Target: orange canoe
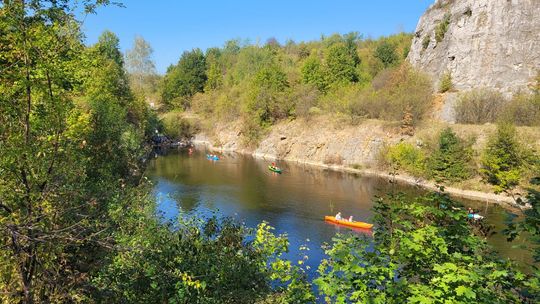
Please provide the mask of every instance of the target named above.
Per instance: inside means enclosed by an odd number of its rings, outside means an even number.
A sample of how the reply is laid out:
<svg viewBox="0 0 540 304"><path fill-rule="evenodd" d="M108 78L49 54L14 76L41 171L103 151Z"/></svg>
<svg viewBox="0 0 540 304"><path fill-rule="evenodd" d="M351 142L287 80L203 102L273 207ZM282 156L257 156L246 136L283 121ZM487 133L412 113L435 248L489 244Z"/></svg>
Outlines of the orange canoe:
<svg viewBox="0 0 540 304"><path fill-rule="evenodd" d="M325 216L325 221L328 221L333 223L351 227L361 228L370 229L373 227L373 224L366 223L362 222L355 221L351 222L347 220L338 220L333 216Z"/></svg>

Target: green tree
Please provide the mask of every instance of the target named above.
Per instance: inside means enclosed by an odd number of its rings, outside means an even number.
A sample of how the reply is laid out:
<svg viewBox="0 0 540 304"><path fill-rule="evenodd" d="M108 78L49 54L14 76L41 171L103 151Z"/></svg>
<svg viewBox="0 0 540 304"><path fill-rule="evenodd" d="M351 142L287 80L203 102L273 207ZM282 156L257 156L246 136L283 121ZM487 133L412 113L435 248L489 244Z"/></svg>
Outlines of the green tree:
<svg viewBox="0 0 540 304"><path fill-rule="evenodd" d="M305 61L303 65L301 70L303 83L308 84L314 85L319 91L324 92L327 90L327 83L324 71L320 61L317 57L313 56L309 56Z"/></svg>
<svg viewBox="0 0 540 304"><path fill-rule="evenodd" d="M398 57L395 51L395 46L391 44L386 41L383 41L376 49L374 55L374 57L378 58L383 64L385 68L387 68L393 66L398 61Z"/></svg>
<svg viewBox="0 0 540 304"><path fill-rule="evenodd" d="M260 123L271 123L279 119L287 117L293 108L288 96L289 83L286 74L282 71L280 67L274 64L263 68L257 73L251 83L249 100L247 106L247 110L256 117Z"/></svg>
<svg viewBox="0 0 540 304"><path fill-rule="evenodd" d="M337 43L332 45L327 49L325 59L326 73L326 77L332 85L336 85L343 83L356 82L358 79L355 68L355 59L351 55L349 50L345 44L341 43Z"/></svg>
<svg viewBox="0 0 540 304"><path fill-rule="evenodd" d="M189 98L198 92L202 92L207 79L206 70L206 64L204 55L200 49L195 49L183 53L177 65L169 67L163 80L161 97L166 105L187 108L189 107Z"/></svg>
<svg viewBox="0 0 540 304"><path fill-rule="evenodd" d="M517 139L515 127L507 123L502 123L498 125L496 134L490 138L486 148L483 153L482 158L482 165L481 172L487 181L491 184L495 186L495 193L507 192L516 186L520 181L524 160L521 147Z"/></svg>
<svg viewBox="0 0 540 304"><path fill-rule="evenodd" d="M437 148L430 157L428 163L429 174L438 182L451 181L451 182L460 181L469 178L471 175L471 168L470 163L472 151L471 147L468 145L455 134L451 128L447 128L440 132L438 142Z"/></svg>
<svg viewBox="0 0 540 304"><path fill-rule="evenodd" d="M96 193L95 181L87 176L96 156L87 152L95 115L80 98L86 88L91 95L97 94L80 76L87 72L82 61L84 47L77 22L70 13L74 10L70 1L4 1L0 9L1 54L0 97L0 300L7 303L52 303L81 301L87 293L88 273L99 267L99 259L108 235L107 206L112 196L121 199L121 180L104 177L100 181L112 191ZM106 58L105 66L121 64L122 58L117 49L118 41L109 33L104 33L96 47L96 61ZM122 92L117 85L123 76L119 72L117 82L110 86L116 95L118 104L126 102L130 92ZM85 10L90 11L105 1L85 1Z"/></svg>
<svg viewBox="0 0 540 304"><path fill-rule="evenodd" d="M208 78L205 87L205 92L218 89L223 85L223 65L221 61L221 53L220 49L216 48L209 48L206 53L206 59L207 69L206 73Z"/></svg>

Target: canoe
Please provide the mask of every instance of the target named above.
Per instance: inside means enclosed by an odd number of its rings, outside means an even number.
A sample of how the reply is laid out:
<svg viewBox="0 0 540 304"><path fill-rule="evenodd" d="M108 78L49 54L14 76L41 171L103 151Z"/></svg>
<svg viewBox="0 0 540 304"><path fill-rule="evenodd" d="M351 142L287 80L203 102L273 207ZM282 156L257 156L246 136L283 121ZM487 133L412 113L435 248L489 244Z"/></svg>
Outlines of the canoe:
<svg viewBox="0 0 540 304"><path fill-rule="evenodd" d="M282 172L282 170L280 168L274 167L270 165L269 164L268 169L271 171L281 174Z"/></svg>
<svg viewBox="0 0 540 304"><path fill-rule="evenodd" d="M328 221L333 223L351 227L361 228L370 229L373 227L373 224L371 224L363 222L356 221L350 222L347 220L338 220L333 216L325 216L325 221Z"/></svg>

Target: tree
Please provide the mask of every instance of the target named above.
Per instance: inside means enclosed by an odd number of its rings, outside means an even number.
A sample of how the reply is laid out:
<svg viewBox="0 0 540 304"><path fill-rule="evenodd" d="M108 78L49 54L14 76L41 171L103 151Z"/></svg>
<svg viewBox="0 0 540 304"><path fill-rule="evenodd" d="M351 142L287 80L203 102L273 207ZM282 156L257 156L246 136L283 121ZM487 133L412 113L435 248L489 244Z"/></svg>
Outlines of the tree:
<svg viewBox="0 0 540 304"><path fill-rule="evenodd" d="M450 181L460 181L469 178L471 175L470 161L472 152L470 146L466 145L452 130L451 128L445 128L439 135L438 145L436 149L433 153L428 162L429 173L437 182Z"/></svg>
<svg viewBox="0 0 540 304"><path fill-rule="evenodd" d="M250 98L247 107L248 111L257 117L260 123L271 123L281 118L287 117L293 108L289 101L287 93L289 86L286 74L276 64L262 68L255 76L251 83L250 94Z"/></svg>
<svg viewBox="0 0 540 304"><path fill-rule="evenodd" d="M325 92L327 89L327 83L324 71L319 58L313 56L309 56L305 61L301 69L303 83L313 85L320 90L318 91Z"/></svg>
<svg viewBox="0 0 540 304"><path fill-rule="evenodd" d="M328 79L331 84L335 84L351 82L357 82L357 77L355 67L355 59L351 55L349 50L345 44L339 43L334 44L328 48L325 59L326 61L326 74Z"/></svg>
<svg viewBox="0 0 540 304"><path fill-rule="evenodd" d="M221 87L223 83L223 75L222 68L223 70L223 65L221 61L221 53L220 49L216 48L209 48L206 53L206 61L207 69L206 73L208 78L205 87L205 91L215 90Z"/></svg>
<svg viewBox="0 0 540 304"><path fill-rule="evenodd" d="M172 106L180 106L184 108L189 108L189 98L198 92L202 92L207 79L206 70L206 63L204 55L200 49L195 49L183 53L177 65L169 67L163 80L161 96L164 102Z"/></svg>
<svg viewBox="0 0 540 304"><path fill-rule="evenodd" d="M39 302L71 302L80 300L84 293L88 271L95 269L100 257L92 255L107 235L104 225L107 197L94 196L87 177L89 160L85 150L91 129L91 115L71 100L81 95L78 75L82 75L80 59L84 48L78 24L71 14L74 9L70 1L4 1L0 9L1 55L0 94L0 299L4 302L30 303ZM106 34L100 39L98 52L115 63L121 63L121 56L112 48L118 44L112 35ZM98 5L106 1L84 1L85 9L90 12ZM102 180L112 188L120 188L118 180Z"/></svg>
<svg viewBox="0 0 540 304"><path fill-rule="evenodd" d="M520 179L524 160L519 142L517 140L515 127L508 123L502 123L498 125L496 134L490 138L486 148L483 153L481 173L489 183L495 186L495 193L508 192L518 184Z"/></svg>
<svg viewBox="0 0 540 304"><path fill-rule="evenodd" d="M150 86L150 82L156 73L155 65L151 57L153 52L153 50L149 43L141 36L136 36L133 44L133 48L126 52L126 67L132 79L132 83L136 91L141 91Z"/></svg>
<svg viewBox="0 0 540 304"><path fill-rule="evenodd" d="M376 48L374 56L380 60L383 64L385 68L387 68L393 66L398 61L398 57L396 54L395 50L395 46L394 46L386 41L384 41Z"/></svg>

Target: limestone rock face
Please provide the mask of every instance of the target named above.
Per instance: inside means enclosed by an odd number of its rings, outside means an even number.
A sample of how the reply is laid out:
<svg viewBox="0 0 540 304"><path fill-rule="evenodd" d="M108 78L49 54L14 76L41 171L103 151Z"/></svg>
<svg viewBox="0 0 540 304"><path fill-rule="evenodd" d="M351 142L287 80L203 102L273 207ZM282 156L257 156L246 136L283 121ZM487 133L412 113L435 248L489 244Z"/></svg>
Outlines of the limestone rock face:
<svg viewBox="0 0 540 304"><path fill-rule="evenodd" d="M408 58L412 65L421 69L432 76L436 88L444 73L451 72L453 87L458 90L468 90L481 87L494 89L504 93L511 93L529 88L540 71L540 0L436 0L434 4L426 11L419 21ZM449 22L446 31L442 30L445 16Z"/></svg>

